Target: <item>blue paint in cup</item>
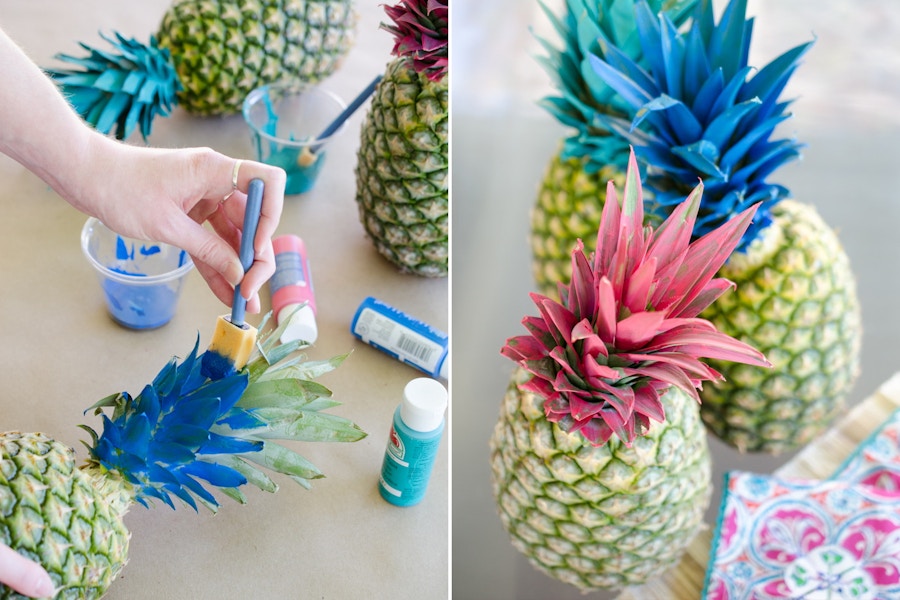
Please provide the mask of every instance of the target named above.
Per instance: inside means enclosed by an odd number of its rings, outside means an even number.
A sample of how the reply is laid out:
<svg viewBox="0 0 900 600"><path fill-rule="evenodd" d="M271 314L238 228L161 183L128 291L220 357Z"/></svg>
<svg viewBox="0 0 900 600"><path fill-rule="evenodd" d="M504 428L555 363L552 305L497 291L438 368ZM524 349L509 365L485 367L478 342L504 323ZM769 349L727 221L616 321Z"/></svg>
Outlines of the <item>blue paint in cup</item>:
<svg viewBox="0 0 900 600"><path fill-rule="evenodd" d="M81 237L82 250L98 274L105 297L107 309L114 321L127 328L139 330L157 328L169 322L174 315L184 277L194 266L186 251L172 246L128 238L111 231L97 219L91 218L85 223Z"/></svg>

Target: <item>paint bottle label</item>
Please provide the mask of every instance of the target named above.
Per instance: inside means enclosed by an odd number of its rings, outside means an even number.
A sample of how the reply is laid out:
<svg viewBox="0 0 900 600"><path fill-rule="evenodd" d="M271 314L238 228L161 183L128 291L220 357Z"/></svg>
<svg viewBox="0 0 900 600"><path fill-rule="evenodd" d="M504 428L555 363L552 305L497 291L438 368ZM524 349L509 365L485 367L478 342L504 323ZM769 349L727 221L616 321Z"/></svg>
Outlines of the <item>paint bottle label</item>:
<svg viewBox="0 0 900 600"><path fill-rule="evenodd" d="M351 323L350 329L354 336L381 351L434 377L447 378L448 359L448 335L417 319L413 318L399 310L372 297L367 297L359 307Z"/></svg>
<svg viewBox="0 0 900 600"><path fill-rule="evenodd" d="M285 343L294 340L302 340L311 344L317 339L316 310L315 298L305 246L302 239L294 235L282 235L273 239L273 246L275 253L275 272L269 281L272 309L280 326L286 319L291 319L280 338Z"/></svg>

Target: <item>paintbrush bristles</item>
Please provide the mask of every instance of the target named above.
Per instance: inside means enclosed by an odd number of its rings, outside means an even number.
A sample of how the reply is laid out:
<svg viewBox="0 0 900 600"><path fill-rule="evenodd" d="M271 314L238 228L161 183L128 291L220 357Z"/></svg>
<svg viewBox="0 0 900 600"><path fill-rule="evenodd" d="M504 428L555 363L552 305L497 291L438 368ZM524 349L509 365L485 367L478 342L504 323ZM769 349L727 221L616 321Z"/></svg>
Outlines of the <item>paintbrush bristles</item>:
<svg viewBox="0 0 900 600"><path fill-rule="evenodd" d="M228 315L223 315L218 318L215 331L208 349L202 359L202 374L211 379L219 379L240 370L246 365L253 350L257 336L257 329L245 322L240 328L232 323Z"/></svg>

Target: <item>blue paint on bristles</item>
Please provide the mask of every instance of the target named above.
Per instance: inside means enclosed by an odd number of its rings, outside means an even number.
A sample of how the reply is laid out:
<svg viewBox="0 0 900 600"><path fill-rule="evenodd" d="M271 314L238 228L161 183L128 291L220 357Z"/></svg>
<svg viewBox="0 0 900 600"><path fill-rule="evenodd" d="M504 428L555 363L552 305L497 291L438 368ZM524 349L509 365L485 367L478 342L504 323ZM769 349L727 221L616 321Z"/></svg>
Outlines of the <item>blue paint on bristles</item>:
<svg viewBox="0 0 900 600"><path fill-rule="evenodd" d="M237 371L243 368L255 343L256 329L245 322L246 301L241 294L239 283L235 288L231 315L220 317L209 348L203 355L201 363L201 372L206 378L219 379L232 375ZM259 221L264 187L263 181L257 179L250 180L244 219L242 236L239 252L239 258L245 273L250 269L254 260L254 242Z"/></svg>

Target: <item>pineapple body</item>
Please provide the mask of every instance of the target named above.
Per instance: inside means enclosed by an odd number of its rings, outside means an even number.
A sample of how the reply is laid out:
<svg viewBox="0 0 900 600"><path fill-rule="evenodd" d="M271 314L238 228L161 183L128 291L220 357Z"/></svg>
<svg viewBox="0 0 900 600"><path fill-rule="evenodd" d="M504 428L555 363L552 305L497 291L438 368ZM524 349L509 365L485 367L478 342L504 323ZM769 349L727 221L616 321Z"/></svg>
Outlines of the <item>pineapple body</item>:
<svg viewBox="0 0 900 600"><path fill-rule="evenodd" d="M737 290L723 296L702 314L719 329L760 349L774 365L773 370L711 360L711 364L724 375L727 381L703 386L701 416L713 433L739 450L778 453L802 446L833 422L858 376L861 339L861 318L854 277L849 260L833 230L824 222L812 206L786 199L773 209L773 223L748 248L746 254L735 253L719 273L737 284Z"/></svg>
<svg viewBox="0 0 900 600"><path fill-rule="evenodd" d="M176 94L181 106L191 113L202 115L226 114L238 112L245 97L254 88L282 79L296 79L315 83L335 71L353 44L357 17L351 0L176 0L165 13L157 34L159 45L171 52L182 89Z"/></svg>
<svg viewBox="0 0 900 600"><path fill-rule="evenodd" d="M613 180L619 189L624 183L624 173L611 165L591 173L586 170L587 159L563 158L561 153L557 153L548 165L540 186L536 203L532 210L530 239L532 254L532 270L538 290L549 297L557 297L557 282L569 283L571 276L571 252L580 238L588 247L594 244L606 195L607 182Z"/></svg>
<svg viewBox="0 0 900 600"><path fill-rule="evenodd" d="M361 223L380 254L402 271L429 277L447 276L449 251L448 182L448 140L449 126L447 77L435 81L414 70L410 58L396 58L388 64L383 78L377 87L362 128L358 154L356 199Z"/></svg>
<svg viewBox="0 0 900 600"><path fill-rule="evenodd" d="M101 597L125 564L130 536L122 520L131 502L127 484L120 479L102 474L98 468L78 469L72 449L40 433L7 432L0 435L0 541L25 556L42 564L47 570L60 592L56 597L62 599L92 599ZM17 594L0 583L0 598L22 598Z"/></svg>
<svg viewBox="0 0 900 600"><path fill-rule="evenodd" d="M653 424L645 436L636 438L630 448L615 437L597 448L577 434L569 434L544 418L544 398L516 387L530 376L518 368L507 390L490 444L493 487L502 522L516 547L538 570L586 591L601 588L618 588L642 583L674 565L700 527L710 494L711 463L706 438L696 401L680 389L672 388L662 397L667 422Z"/></svg>

